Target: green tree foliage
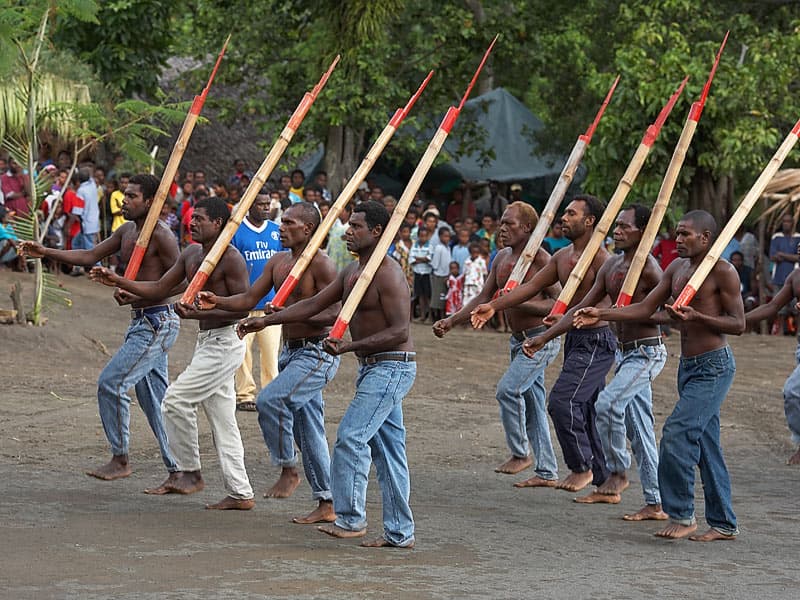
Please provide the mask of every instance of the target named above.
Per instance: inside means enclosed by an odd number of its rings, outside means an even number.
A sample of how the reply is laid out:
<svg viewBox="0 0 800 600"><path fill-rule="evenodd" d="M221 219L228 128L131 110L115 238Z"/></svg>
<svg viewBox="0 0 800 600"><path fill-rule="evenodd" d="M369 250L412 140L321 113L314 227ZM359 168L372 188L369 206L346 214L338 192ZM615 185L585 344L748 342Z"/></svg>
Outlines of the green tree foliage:
<svg viewBox="0 0 800 600"><path fill-rule="evenodd" d="M92 66L102 80L122 97L129 97L135 94L147 94L152 97L158 91L158 76L170 55L176 31L176 24L171 15L180 14L182 2L175 0L105 0L97 3L95 18L90 22L68 13L57 18L53 41L57 46L70 50L82 61Z"/></svg>

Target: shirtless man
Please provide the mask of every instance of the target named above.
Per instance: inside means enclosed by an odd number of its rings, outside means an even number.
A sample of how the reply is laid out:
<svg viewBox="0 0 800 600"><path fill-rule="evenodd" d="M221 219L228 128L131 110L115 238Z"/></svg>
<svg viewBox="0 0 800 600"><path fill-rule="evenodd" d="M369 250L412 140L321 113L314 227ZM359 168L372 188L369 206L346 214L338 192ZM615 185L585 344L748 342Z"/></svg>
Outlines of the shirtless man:
<svg viewBox="0 0 800 600"><path fill-rule="evenodd" d="M168 481L177 477L178 467L170 452L161 412L162 401L169 382L167 354L178 335L180 320L167 300L175 290L166 289L162 295L136 299L118 289L114 296L119 304L132 304L131 321L121 346L102 371L98 380L98 401L100 418L112 452L112 459L106 464L86 473L103 481L127 477L133 472L129 460L130 388L135 387L137 399L159 444L162 459L169 473ZM28 241L20 243L20 252L33 258L44 257L76 266L90 267L101 259L121 252L122 262L127 265L159 184L159 180L151 175L139 174L131 177L124 191L121 213L128 221L113 232L111 236L90 250L59 250ZM140 281L156 281L177 262L179 251L175 237L162 221L157 222L137 276Z"/></svg>
<svg viewBox="0 0 800 600"><path fill-rule="evenodd" d="M770 302L752 310L745 315L747 325L754 325L762 320L774 318L783 307L793 300L800 303L800 270L792 270L781 289ZM800 338L798 338L798 346L795 354L797 365L784 384L783 391L785 414L792 440L796 444L800 444ZM787 465L800 465L800 447L788 460ZM797 250L800 257L800 244Z"/></svg>
<svg viewBox="0 0 800 600"><path fill-rule="evenodd" d="M150 492L156 494L189 494L203 490L197 428L197 409L201 404L210 424L228 496L218 503L205 506L210 509L250 509L254 506L253 493L245 468L243 447L235 413L234 373L243 361L245 346L235 331L236 320L247 315L245 310L239 315L220 310L202 311L179 304L175 308L182 318L198 319L200 328L194 354L189 365L167 389L162 408L170 446L180 473ZM128 280L103 267L94 267L90 273L91 279L112 286L117 286L143 298L159 298L183 282L192 279L230 217L230 212L223 199L211 197L197 201L190 223L193 243L184 249L176 263L157 281L142 282ZM248 288L248 274L244 259L235 247L229 245L204 288L223 296L241 293Z"/></svg>
<svg viewBox="0 0 800 600"><path fill-rule="evenodd" d="M555 283L530 301L505 311L512 333L510 343L511 358L509 367L497 385L496 397L500 407L500 414L511 456L506 462L496 468L495 472L516 474L532 465L531 446L536 459L535 476L514 485L517 487L555 487L558 479L556 458L552 446L546 409L545 369L556 357L560 348L560 341L557 337L532 358L528 358L521 350L525 339L541 333L546 329L541 320L551 311L555 299L561 291L560 283ZM504 247L495 257L488 277L481 292L458 312L434 323L433 334L441 338L456 325L467 322L473 309L480 304L489 302L498 290L503 289L538 220L538 216L531 206L520 201L510 205L502 215L498 236ZM539 250L524 280L529 281L551 258L544 250Z"/></svg>
<svg viewBox="0 0 800 600"><path fill-rule="evenodd" d="M416 355L409 334L410 293L405 275L397 262L386 255L377 270L350 323L351 342L328 337L324 342L326 350L334 356L354 351L360 363L355 395L340 423L334 448L331 470L335 523L318 527L323 533L340 538L363 537L366 533L366 494L370 463L374 463L382 496L384 533L381 538L361 544L368 547L394 547L411 548L414 544L414 520L409 506L410 482L405 445L405 429L403 424L402 401L412 386L416 375ZM345 236L348 250L359 255L359 259L342 270L334 281L314 297L303 300L281 311L264 317L264 324L300 322L313 317L337 302L346 300L379 240L390 217L385 208L376 201L365 201L354 207ZM250 328L244 323L240 328L245 334Z"/></svg>
<svg viewBox="0 0 800 600"><path fill-rule="evenodd" d="M293 522L303 524L334 521L330 477L330 459L324 424L324 403L321 390L336 374L340 359L325 352L322 344L340 308L339 303L334 303L330 308L302 322L283 325L283 349L280 355L278 375L259 393L256 404L263 436L275 465L282 468L278 481L265 493L265 497L285 498L291 495L300 482L294 442L298 445L302 453L304 471L312 489L312 497L318 501L318 507L307 516L294 518ZM283 213L280 228L280 242L287 251L277 253L267 262L261 275L245 293L229 297L221 297L209 291L200 292L197 299L200 310L220 309L240 312L249 310L273 287L280 288L320 223L320 213L313 204L303 202L292 205ZM286 303L288 307L303 299L312 297L335 279L337 274L335 263L321 251L317 252ZM262 328L262 317L254 316L242 321L241 328L256 332ZM264 311L272 312L268 304Z"/></svg>
<svg viewBox="0 0 800 600"><path fill-rule="evenodd" d="M623 516L628 521L653 520L664 520L668 518L662 509L658 485L658 460L652 406L652 380L662 371L667 355L657 325L651 321L621 323L615 328L619 342L614 379L600 392L596 405L596 424L606 458L606 465L610 475L597 491L574 501L581 503L620 503L620 493L629 486L626 472L631 463L626 441L626 433L639 464L639 470L646 506L636 513ZM526 342L524 351L539 353L541 348L552 339L570 330L574 313L577 309L598 304L609 298L612 302L617 298L650 216L650 209L638 204L633 204L619 212L613 234L616 248L622 250L622 254L613 255L603 264L592 287L583 299L546 332ZM658 283L663 274L655 258L649 255L633 296L633 302L640 302Z"/></svg>
<svg viewBox="0 0 800 600"><path fill-rule="evenodd" d="M570 474L555 487L574 493L592 483L599 486L607 479L608 473L601 443L595 425L595 402L605 383L605 377L613 362L617 342L607 323L599 322L589 330L572 330L565 336L563 369L551 391L548 407ZM472 324L480 328L498 310L508 309L533 297L549 286L565 283L591 237L595 225L602 215L605 206L596 198L589 195L575 197L561 216L562 231L572 244L556 252L544 267L529 281L487 304L480 305L472 312ZM581 301L591 288L598 272L610 255L600 247L572 301L571 306Z"/></svg>
<svg viewBox="0 0 800 600"><path fill-rule="evenodd" d="M674 309L667 304L666 311L681 324L681 356L678 374L678 402L663 428L660 449L658 476L664 510L672 520L657 536L672 539L687 537L696 541L731 540L737 535L738 529L731 503L730 479L723 457L720 442L720 407L733 381L735 370L734 358L725 334L739 335L744 331L745 321L738 274L729 262L722 260L717 262L689 306ZM703 261L717 234L717 226L712 216L703 210L685 213L676 230L678 258L671 263L656 287L641 302L622 308L583 308L575 312L574 325L580 327L592 326L600 320L640 322L648 318L669 298L678 296L696 269ZM706 519L711 527L705 534L693 536L697 528L694 510L694 490L695 466L699 466L704 490Z"/></svg>

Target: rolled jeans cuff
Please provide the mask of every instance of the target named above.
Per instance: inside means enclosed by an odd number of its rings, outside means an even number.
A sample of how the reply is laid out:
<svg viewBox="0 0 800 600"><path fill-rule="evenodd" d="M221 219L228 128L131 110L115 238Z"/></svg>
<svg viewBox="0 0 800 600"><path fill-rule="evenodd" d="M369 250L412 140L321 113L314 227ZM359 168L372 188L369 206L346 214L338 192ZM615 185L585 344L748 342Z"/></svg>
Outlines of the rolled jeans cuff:
<svg viewBox="0 0 800 600"><path fill-rule="evenodd" d="M297 453L293 458L287 459L271 458L271 462L273 466L284 468L291 467L297 467L299 463L299 459Z"/></svg>
<svg viewBox="0 0 800 600"><path fill-rule="evenodd" d="M739 532L738 527L733 529L723 527L715 526L711 526L711 528L723 535L732 537L738 535Z"/></svg>
<svg viewBox="0 0 800 600"><path fill-rule="evenodd" d="M677 524L688 527L696 524L697 522L695 516L684 519L670 517L670 521Z"/></svg>

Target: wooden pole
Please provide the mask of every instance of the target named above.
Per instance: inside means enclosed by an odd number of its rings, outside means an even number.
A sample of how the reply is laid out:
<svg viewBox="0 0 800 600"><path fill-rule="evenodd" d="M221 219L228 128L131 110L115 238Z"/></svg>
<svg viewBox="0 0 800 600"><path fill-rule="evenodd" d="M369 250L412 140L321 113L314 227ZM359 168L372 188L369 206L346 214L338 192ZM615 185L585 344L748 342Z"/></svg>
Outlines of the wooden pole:
<svg viewBox="0 0 800 600"><path fill-rule="evenodd" d="M301 277L325 239L334 223L357 190L359 185L367 177L375 162L395 133L432 77L434 71L431 71L416 92L409 100L404 108L399 108L373 144L359 166L353 174L342 191L317 229L273 299L271 304L280 307L284 305L287 298L292 293Z"/></svg>
<svg viewBox="0 0 800 600"><path fill-rule="evenodd" d="M179 301L184 304L192 304L197 293L202 290L210 275L214 270L255 199L278 163L296 131L304 119L308 111L325 85L330 75L340 59L338 54L312 91L305 94L270 151L253 177L233 213Z"/></svg>
<svg viewBox="0 0 800 600"><path fill-rule="evenodd" d="M599 221L595 225L594 231L586 247L571 272L567 281L551 311L550 316L559 316L564 314L593 261L611 226L640 171L667 118L684 87L687 80L685 79L663 107L655 122L648 127L634 155Z"/></svg>
<svg viewBox="0 0 800 600"><path fill-rule="evenodd" d="M607 94L592 123L584 134L578 138L568 158L533 231L525 247L509 277L504 288L504 292L509 292L519 285L524 279L553 221L563 199L581 162L586 149L591 141L593 134L614 92L620 78L617 76Z"/></svg>
<svg viewBox="0 0 800 600"><path fill-rule="evenodd" d="M139 270L153 232L158 222L162 208L183 156L194 128L202 109L211 85L225 52L231 36L229 34L218 56L207 83L200 95L196 96L185 119L164 171L159 185L145 221L140 232L124 274L125 278L135 280Z"/></svg>
<svg viewBox="0 0 800 600"><path fill-rule="evenodd" d="M414 171L382 235L348 297L330 333L330 338L341 339L373 278L386 255L395 236L424 179L453 127L486 61L498 38L496 35L485 53L473 77L464 94L458 107L450 107Z"/></svg>
<svg viewBox="0 0 800 600"><path fill-rule="evenodd" d="M692 104L690 111L666 172L648 223L644 231L616 301L616 305L620 307L629 305L631 301L642 272L645 266L656 236L659 230L668 206L681 168L695 132L707 98L720 58L728 37L726 33L715 59L699 100Z"/></svg>
<svg viewBox="0 0 800 600"><path fill-rule="evenodd" d="M681 292L673 305L674 308L688 305L691 301L720 257L722 253L760 197L767 185L774 176L798 140L800 133L800 121L799 119L768 163L716 240Z"/></svg>

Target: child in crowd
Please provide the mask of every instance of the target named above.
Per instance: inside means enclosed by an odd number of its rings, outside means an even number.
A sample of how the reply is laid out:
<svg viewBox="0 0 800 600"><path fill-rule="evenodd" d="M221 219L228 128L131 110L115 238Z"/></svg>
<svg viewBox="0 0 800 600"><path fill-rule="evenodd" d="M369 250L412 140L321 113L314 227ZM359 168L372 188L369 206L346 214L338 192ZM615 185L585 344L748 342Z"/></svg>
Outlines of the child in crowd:
<svg viewBox="0 0 800 600"><path fill-rule="evenodd" d="M465 261L463 270L464 280L464 284L463 303L466 304L479 294L483 287L485 279L488 275L488 270L486 261L481 254L481 247L477 242L470 244L470 257Z"/></svg>
<svg viewBox="0 0 800 600"><path fill-rule="evenodd" d="M459 264L455 261L451 261L449 267L450 273L448 279L447 286L448 288L445 300L445 312L448 317L461 310L463 303L463 296L464 276L460 273Z"/></svg>
<svg viewBox="0 0 800 600"><path fill-rule="evenodd" d="M431 265L432 269L431 278L431 310L432 318L434 322L444 318L445 303L445 299L447 292L447 284L449 273L449 265L452 259L450 249L451 231L446 227L442 227L438 229L439 243L434 248Z"/></svg>
<svg viewBox="0 0 800 600"><path fill-rule="evenodd" d="M417 303L420 321L425 322L429 315L429 311L431 295L431 278L432 268L431 263L434 248L430 242L428 230L423 227L419 229L416 242L411 246L410 259L414 275L413 298Z"/></svg>
<svg viewBox="0 0 800 600"><path fill-rule="evenodd" d="M391 250L391 255L400 265L408 281L409 288L413 290L414 275L410 261L410 250L413 243L411 239L411 235L412 227L406 223L402 223L398 232L398 237Z"/></svg>

